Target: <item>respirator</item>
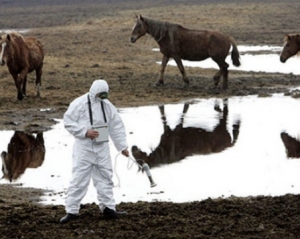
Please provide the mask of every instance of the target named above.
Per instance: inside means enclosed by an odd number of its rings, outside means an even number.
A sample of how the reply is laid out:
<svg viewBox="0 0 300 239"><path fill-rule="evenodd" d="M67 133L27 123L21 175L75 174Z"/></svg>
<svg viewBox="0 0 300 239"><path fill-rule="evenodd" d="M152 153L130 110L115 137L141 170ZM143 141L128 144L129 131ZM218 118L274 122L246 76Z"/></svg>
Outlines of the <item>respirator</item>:
<svg viewBox="0 0 300 239"><path fill-rule="evenodd" d="M96 97L100 98L101 99L107 99L108 97L108 92L101 92L97 94Z"/></svg>

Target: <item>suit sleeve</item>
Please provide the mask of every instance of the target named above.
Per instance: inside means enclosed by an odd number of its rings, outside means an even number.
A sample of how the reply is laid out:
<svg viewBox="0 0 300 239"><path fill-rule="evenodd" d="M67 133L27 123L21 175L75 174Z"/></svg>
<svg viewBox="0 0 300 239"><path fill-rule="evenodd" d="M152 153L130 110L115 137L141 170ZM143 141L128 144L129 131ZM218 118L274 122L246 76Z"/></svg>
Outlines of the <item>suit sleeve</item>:
<svg viewBox="0 0 300 239"><path fill-rule="evenodd" d="M78 101L80 100L74 100L70 105L68 109L65 113L63 118L64 122L64 126L68 132L72 134L74 137L79 138L85 138L85 135L87 131L87 129L86 125L81 122L84 122L85 120L81 118L85 115L82 113L84 110L85 103Z"/></svg>
<svg viewBox="0 0 300 239"><path fill-rule="evenodd" d="M126 133L124 124L119 114L115 108L113 108L112 113L112 117L109 123L109 133L112 140L116 148L119 152L124 150L128 148L126 137Z"/></svg>

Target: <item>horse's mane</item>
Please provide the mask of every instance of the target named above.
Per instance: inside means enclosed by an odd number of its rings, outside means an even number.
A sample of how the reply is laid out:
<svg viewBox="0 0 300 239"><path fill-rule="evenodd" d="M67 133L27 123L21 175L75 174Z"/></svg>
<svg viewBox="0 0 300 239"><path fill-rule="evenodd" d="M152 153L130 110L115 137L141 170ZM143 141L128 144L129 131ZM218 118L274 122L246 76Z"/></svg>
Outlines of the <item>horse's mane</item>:
<svg viewBox="0 0 300 239"><path fill-rule="evenodd" d="M298 33L294 33L296 34L289 34L285 35L284 39L284 43L286 43L287 42L289 37L295 38L294 37L300 36L300 34Z"/></svg>
<svg viewBox="0 0 300 239"><path fill-rule="evenodd" d="M155 25L164 31L168 31L172 30L177 27L181 25L175 23L171 23L167 21L162 21L148 18L144 17L143 17L146 22L150 22L154 25Z"/></svg>
<svg viewBox="0 0 300 239"><path fill-rule="evenodd" d="M297 36L300 37L300 34L299 33L295 33L293 34L289 34L285 35L284 40L284 44L286 44L288 40L288 38L292 38L296 40L297 38L296 39ZM300 51L298 51L298 53L294 56L298 56L296 57L300 56ZM297 41L296 42L297 44ZM299 42L298 43L299 45Z"/></svg>
<svg viewBox="0 0 300 239"><path fill-rule="evenodd" d="M156 20L144 17L143 17L146 23L148 23L148 26L153 26L151 34L154 39L159 42L161 39L167 36L169 36L172 46L174 42L174 38L176 34L178 27L182 27L181 25L174 23L172 23L165 21Z"/></svg>
<svg viewBox="0 0 300 239"><path fill-rule="evenodd" d="M4 36L6 35L6 38L9 34L13 43L14 42L19 39L23 41L24 41L24 38L23 37L20 33L13 31L9 33L6 33Z"/></svg>
<svg viewBox="0 0 300 239"><path fill-rule="evenodd" d="M8 34L15 37L19 37L23 38L23 36L19 33L15 31L13 31L9 33Z"/></svg>

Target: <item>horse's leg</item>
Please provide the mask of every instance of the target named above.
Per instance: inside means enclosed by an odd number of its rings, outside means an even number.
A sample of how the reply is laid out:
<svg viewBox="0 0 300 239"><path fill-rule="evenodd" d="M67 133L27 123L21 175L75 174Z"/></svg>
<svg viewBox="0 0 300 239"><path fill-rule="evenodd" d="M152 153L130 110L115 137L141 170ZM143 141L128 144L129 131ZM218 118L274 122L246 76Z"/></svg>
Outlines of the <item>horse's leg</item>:
<svg viewBox="0 0 300 239"><path fill-rule="evenodd" d="M180 124L183 125L184 120L185 116L185 115L187 112L189 108L189 103L185 103L184 106L183 110Z"/></svg>
<svg viewBox="0 0 300 239"><path fill-rule="evenodd" d="M163 54L161 69L159 79L155 84L155 86L159 86L164 84L164 72L167 64L169 60L169 57L168 57L164 55Z"/></svg>
<svg viewBox="0 0 300 239"><path fill-rule="evenodd" d="M26 92L27 78L27 74L24 78L22 85L22 92L24 96L26 96Z"/></svg>
<svg viewBox="0 0 300 239"><path fill-rule="evenodd" d="M21 87L22 88L21 84L22 82L18 74L12 74L13 80L14 78L15 85L17 89L17 98L18 100L22 100L24 98L23 95L22 91Z"/></svg>
<svg viewBox="0 0 300 239"><path fill-rule="evenodd" d="M23 99L26 92L26 86L28 70L29 69L25 68L20 72L18 79L18 86L19 84L18 93L18 99L21 100ZM21 89L22 86L22 91Z"/></svg>
<svg viewBox="0 0 300 239"><path fill-rule="evenodd" d="M42 70L42 66L40 67L36 70L36 80L35 84L36 82L37 97L41 98L40 97L40 92L41 82Z"/></svg>
<svg viewBox="0 0 300 239"><path fill-rule="evenodd" d="M232 145L234 145L238 138L239 134L240 124L240 120L239 120L234 124L233 125L233 132L232 130L233 136L233 140Z"/></svg>
<svg viewBox="0 0 300 239"><path fill-rule="evenodd" d="M160 105L159 108L161 116L162 122L163 120L164 132L166 132L167 127L167 123L164 109L164 105Z"/></svg>
<svg viewBox="0 0 300 239"><path fill-rule="evenodd" d="M228 69L229 65L224 61L217 60L213 59L218 65L220 69L214 76L215 87L217 86L220 80L220 77L223 76L223 83L222 88L223 90L227 89L228 85Z"/></svg>
<svg viewBox="0 0 300 239"><path fill-rule="evenodd" d="M228 66L230 66L226 63L225 62L226 66L227 67L224 67L222 71L223 73L223 85L222 89L224 90L228 88Z"/></svg>
<svg viewBox="0 0 300 239"><path fill-rule="evenodd" d="M184 86L188 86L189 84L189 80L186 75L186 73L184 67L182 63L182 61L180 57L174 57L174 59L182 75L183 80L184 82Z"/></svg>
<svg viewBox="0 0 300 239"><path fill-rule="evenodd" d="M214 83L215 87L217 87L219 83L220 79L220 78L222 75L221 69L220 71L219 69L215 75L214 74L213 80L214 78Z"/></svg>

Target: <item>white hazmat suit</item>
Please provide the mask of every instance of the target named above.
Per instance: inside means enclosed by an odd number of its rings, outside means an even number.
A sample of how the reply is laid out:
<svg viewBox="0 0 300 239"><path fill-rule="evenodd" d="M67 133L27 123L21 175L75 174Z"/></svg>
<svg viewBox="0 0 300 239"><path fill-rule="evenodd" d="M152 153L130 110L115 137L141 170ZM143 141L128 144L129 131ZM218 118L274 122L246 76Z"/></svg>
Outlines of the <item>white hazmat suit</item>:
<svg viewBox="0 0 300 239"><path fill-rule="evenodd" d="M88 95L90 99L93 122L93 125L100 125L105 123L104 117L101 106L101 99L96 96L101 92L108 92L109 88L105 80L95 80L90 88L89 92L75 99L70 105L63 118L65 127L75 138L73 150L73 155L72 178L68 190L66 201L66 213L77 214L79 211L80 203L87 191L90 180L92 177L93 184L97 191L97 198L99 202L99 207L102 212L107 207L115 211L115 202L113 194L113 183L112 179L113 173L109 147L109 142L96 143L90 138L86 138L87 131L92 128L90 118L89 112ZM127 147L125 128L121 118L113 104L107 99L103 99L103 104L108 126L108 133L115 146L118 151L124 151Z"/></svg>

